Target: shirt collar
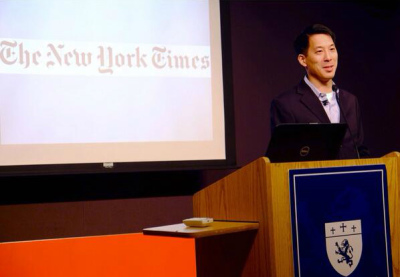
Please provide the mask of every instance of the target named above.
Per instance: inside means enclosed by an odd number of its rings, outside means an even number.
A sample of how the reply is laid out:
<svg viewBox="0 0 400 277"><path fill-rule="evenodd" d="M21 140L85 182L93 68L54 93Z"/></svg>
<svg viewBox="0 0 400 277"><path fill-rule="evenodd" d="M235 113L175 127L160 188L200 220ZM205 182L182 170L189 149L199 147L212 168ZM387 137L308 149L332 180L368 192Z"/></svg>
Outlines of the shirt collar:
<svg viewBox="0 0 400 277"><path fill-rule="evenodd" d="M318 98L320 98L320 96L321 92L311 83L307 77L307 75L305 75L304 78L305 83L308 85ZM333 98L336 99L336 95L332 93L333 91L329 93L326 93L329 100ZM334 81L333 84L335 84Z"/></svg>

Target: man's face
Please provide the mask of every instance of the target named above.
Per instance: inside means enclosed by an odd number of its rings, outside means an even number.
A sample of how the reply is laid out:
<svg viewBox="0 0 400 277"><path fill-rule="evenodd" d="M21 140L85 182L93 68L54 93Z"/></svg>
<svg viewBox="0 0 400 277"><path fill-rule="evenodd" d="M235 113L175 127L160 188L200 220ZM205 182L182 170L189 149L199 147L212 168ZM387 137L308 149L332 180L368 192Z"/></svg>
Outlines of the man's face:
<svg viewBox="0 0 400 277"><path fill-rule="evenodd" d="M310 81L317 84L325 84L329 82L333 79L337 67L338 59L338 54L334 43L330 35L324 34L314 34L309 37L309 46L306 55L300 54L298 58L300 64L305 67Z"/></svg>

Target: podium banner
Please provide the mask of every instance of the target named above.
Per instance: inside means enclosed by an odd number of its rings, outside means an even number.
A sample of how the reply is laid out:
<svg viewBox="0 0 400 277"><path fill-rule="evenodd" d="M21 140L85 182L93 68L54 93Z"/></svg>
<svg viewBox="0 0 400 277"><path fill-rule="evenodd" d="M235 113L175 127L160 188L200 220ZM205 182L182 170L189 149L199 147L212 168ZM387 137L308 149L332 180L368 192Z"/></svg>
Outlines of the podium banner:
<svg viewBox="0 0 400 277"><path fill-rule="evenodd" d="M335 277L340 276L363 277L392 277L392 272L389 221L387 195L387 182L385 165L360 166L323 168L289 170L292 232L295 277Z"/></svg>

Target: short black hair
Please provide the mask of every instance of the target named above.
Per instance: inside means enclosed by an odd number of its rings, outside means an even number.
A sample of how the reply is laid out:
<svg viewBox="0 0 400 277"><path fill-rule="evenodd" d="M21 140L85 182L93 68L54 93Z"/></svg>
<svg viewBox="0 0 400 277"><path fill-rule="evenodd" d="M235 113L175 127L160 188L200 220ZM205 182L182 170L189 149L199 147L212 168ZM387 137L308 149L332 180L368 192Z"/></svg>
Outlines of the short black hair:
<svg viewBox="0 0 400 277"><path fill-rule="evenodd" d="M327 27L321 24L314 24L305 28L297 37L294 42L294 48L297 55L302 54L306 54L307 51L309 46L309 38L311 35L318 34L325 34L330 35L334 43L336 41L336 37L332 30L331 30Z"/></svg>

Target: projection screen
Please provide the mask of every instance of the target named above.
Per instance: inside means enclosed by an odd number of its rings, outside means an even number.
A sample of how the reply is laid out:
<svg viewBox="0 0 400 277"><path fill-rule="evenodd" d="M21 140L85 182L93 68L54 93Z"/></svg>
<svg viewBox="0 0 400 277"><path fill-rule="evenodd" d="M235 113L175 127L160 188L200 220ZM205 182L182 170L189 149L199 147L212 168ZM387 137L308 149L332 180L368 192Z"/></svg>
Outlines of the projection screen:
<svg viewBox="0 0 400 277"><path fill-rule="evenodd" d="M0 0L0 103L0 166L66 164L185 161L226 160L225 120L219 1L215 0L79 0Z"/></svg>

